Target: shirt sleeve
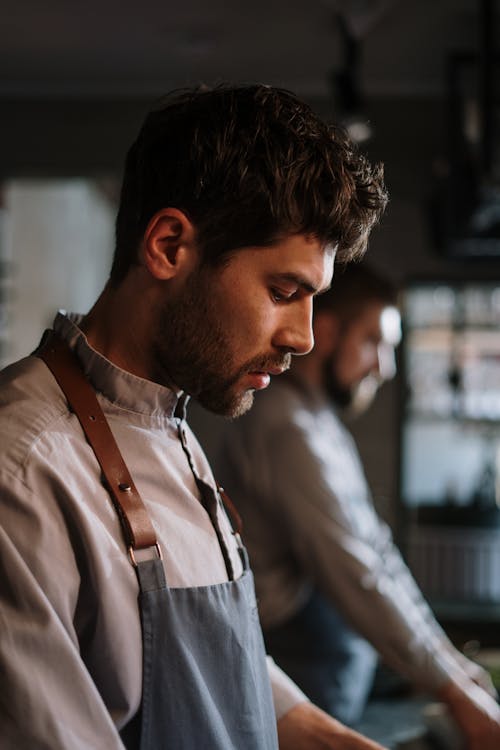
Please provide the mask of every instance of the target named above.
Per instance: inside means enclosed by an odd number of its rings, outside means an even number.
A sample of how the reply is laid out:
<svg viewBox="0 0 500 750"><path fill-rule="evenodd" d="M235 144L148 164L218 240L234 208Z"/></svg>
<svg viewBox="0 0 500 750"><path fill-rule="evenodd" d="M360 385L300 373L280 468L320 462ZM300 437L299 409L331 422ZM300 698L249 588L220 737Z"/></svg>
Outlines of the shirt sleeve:
<svg viewBox="0 0 500 750"><path fill-rule="evenodd" d="M46 748L53 750L86 750L103 746L109 750L124 750L119 734L82 659L73 621L78 608L79 570L70 541L65 519L48 494L42 505L18 478L3 474L0 478L0 564L2 572L0 579L0 670L4 687L0 692L0 724L2 728L1 746L6 750L36 750ZM43 520L36 509L43 506Z"/></svg>
<svg viewBox="0 0 500 750"><path fill-rule="evenodd" d="M293 681L279 668L271 657L267 655L267 661L268 671L271 683L276 719L278 720L296 705L309 700Z"/></svg>
<svg viewBox="0 0 500 750"><path fill-rule="evenodd" d="M272 472L277 480L273 486L273 514L279 517L302 569L336 605L352 626L374 646L390 666L423 689L435 691L451 678L458 677L462 670L446 637L438 625L393 542L389 529L377 516L371 504L367 503L361 525L359 511L356 517L345 498L338 494L338 480L322 449L316 450L317 436L312 435L297 422L289 422L284 429L267 433L267 448L272 458ZM341 470L349 472L349 464Z"/></svg>

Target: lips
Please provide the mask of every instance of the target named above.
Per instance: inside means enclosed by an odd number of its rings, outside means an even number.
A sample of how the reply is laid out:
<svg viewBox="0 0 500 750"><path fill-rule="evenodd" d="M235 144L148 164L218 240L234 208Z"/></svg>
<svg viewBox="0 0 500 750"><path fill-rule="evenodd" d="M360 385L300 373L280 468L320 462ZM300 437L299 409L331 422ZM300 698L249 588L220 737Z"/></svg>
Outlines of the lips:
<svg viewBox="0 0 500 750"><path fill-rule="evenodd" d="M270 381L270 375L266 372L260 372L250 372L247 374L247 378L250 384L250 388L256 390L260 390L265 388L269 385Z"/></svg>
<svg viewBox="0 0 500 750"><path fill-rule="evenodd" d="M280 375L287 369L289 368L282 366L280 367L266 368L266 372L270 375Z"/></svg>
<svg viewBox="0 0 500 750"><path fill-rule="evenodd" d="M269 384L272 376L281 375L288 367L283 365L279 366L267 367L262 370L255 370L247 373L247 378L250 380L252 389L259 390L266 388Z"/></svg>
<svg viewBox="0 0 500 750"><path fill-rule="evenodd" d="M269 384L272 376L277 376L289 369L291 362L291 356L287 354L278 360L274 357L264 358L254 360L249 366L252 369L247 369L244 376L246 381L249 382L249 388L255 390L260 390L266 388Z"/></svg>

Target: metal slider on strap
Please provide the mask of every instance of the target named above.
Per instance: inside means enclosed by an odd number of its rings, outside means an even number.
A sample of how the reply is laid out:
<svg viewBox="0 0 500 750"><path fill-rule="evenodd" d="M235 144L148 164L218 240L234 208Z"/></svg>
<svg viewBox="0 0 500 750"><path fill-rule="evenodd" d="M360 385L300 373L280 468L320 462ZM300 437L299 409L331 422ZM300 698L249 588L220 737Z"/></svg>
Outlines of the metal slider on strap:
<svg viewBox="0 0 500 750"><path fill-rule="evenodd" d="M129 557L132 564L136 569L138 565L134 552L134 548L131 546L129 546L128 551ZM158 559L162 560L163 557L160 546L157 541L153 546L144 549L156 549Z"/></svg>

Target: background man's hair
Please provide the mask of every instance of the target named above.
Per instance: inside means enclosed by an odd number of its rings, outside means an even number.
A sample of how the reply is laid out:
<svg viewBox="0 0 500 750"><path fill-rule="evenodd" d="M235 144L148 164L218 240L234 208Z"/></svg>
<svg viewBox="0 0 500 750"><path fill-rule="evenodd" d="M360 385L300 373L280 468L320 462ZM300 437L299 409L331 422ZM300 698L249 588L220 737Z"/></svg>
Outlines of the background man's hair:
<svg viewBox="0 0 500 750"><path fill-rule="evenodd" d="M314 304L314 313L324 310L331 311L344 322L355 319L367 303L378 302L385 306L398 306L398 291L396 286L390 281L376 272L364 262L353 262L345 265L335 266L335 272L330 289L316 298Z"/></svg>
<svg viewBox="0 0 500 750"><path fill-rule="evenodd" d="M326 124L309 107L290 92L261 85L249 85L173 92L146 119L127 156L116 227L116 248L111 274L111 282L118 283L137 260L138 247L151 218L162 208L174 207L183 211L194 225L205 262L216 263L231 251L247 246L271 245L287 235L299 233L315 236L321 243L338 244L338 258L345 260L363 256L370 230L380 217L387 202L382 165L373 166L359 152L342 129Z"/></svg>

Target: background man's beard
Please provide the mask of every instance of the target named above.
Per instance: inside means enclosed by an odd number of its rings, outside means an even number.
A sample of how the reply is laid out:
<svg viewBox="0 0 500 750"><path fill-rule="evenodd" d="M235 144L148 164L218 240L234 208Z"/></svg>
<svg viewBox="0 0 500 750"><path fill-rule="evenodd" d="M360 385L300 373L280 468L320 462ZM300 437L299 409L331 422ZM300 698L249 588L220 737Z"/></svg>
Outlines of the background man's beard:
<svg viewBox="0 0 500 750"><path fill-rule="evenodd" d="M324 364L324 370L323 385L328 395L336 405L343 410L348 411L350 416L355 416L360 414L367 410L371 404L381 384L380 378L369 374L359 382L349 387L344 386L339 383L335 373L335 354Z"/></svg>
<svg viewBox="0 0 500 750"><path fill-rule="evenodd" d="M335 355L333 355L323 364L323 385L328 395L337 406L343 409L350 407L354 398L354 389L344 386L339 383L335 373Z"/></svg>

